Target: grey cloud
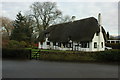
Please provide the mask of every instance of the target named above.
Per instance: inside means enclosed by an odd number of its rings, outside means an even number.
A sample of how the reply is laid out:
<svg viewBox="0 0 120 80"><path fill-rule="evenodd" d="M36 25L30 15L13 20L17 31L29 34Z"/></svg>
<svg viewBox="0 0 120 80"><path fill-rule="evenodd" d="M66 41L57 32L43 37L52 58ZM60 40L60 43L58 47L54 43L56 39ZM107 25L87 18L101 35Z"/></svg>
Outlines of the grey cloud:
<svg viewBox="0 0 120 80"><path fill-rule="evenodd" d="M105 26L106 31L110 31L110 34L114 34L112 35L119 33L117 32L118 30L117 31L118 25L118 21L117 17L119 16L117 16L118 10L117 3L115 2L57 2L58 6L58 7L62 12L63 10L63 14L65 15L76 16L76 19L80 19L88 17L91 17L92 16L97 18L97 16L99 12L102 13L102 21L104 28ZM4 15L5 16L6 16L12 19L15 19L16 15L19 12L17 11L21 11L24 12L28 10L30 5L33 3L31 2L4 2L6 3L2 3L2 11Z"/></svg>

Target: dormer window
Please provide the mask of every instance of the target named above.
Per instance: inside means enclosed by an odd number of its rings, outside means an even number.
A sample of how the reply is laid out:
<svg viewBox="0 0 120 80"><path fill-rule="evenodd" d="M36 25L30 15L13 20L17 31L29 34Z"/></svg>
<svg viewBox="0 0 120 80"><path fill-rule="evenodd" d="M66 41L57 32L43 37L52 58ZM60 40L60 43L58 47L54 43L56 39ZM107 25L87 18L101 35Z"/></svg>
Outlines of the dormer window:
<svg viewBox="0 0 120 80"><path fill-rule="evenodd" d="M46 37L48 38L50 35L49 33L46 33L45 36Z"/></svg>
<svg viewBox="0 0 120 80"><path fill-rule="evenodd" d="M96 32L96 36L99 36L99 32Z"/></svg>

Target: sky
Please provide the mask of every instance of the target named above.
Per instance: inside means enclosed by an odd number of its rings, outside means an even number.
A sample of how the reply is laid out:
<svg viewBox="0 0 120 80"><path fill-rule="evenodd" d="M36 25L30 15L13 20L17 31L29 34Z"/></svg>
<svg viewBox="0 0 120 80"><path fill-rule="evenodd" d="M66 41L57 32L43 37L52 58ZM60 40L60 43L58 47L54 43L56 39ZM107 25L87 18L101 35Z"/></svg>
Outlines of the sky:
<svg viewBox="0 0 120 80"><path fill-rule="evenodd" d="M76 16L76 20L77 20L90 17L95 17L97 19L99 13L101 13L101 17L102 21L101 25L105 28L106 32L109 31L110 35L116 35L114 36L118 35L118 2L116 1L98 1L100 0L96 1L95 0L91 1L85 1L87 2L83 1L85 0L81 1L76 0L72 1L74 0L67 1L61 0L63 1L52 0L52 1L57 3L57 7L62 11L63 15ZM22 13L27 14L27 13L30 9L30 5L34 2L38 0L36 0L32 1L32 0L28 2L27 0L23 1L18 1L10 0L12 1L8 0L10 1L5 0L5 1L0 2L0 13L3 13L1 14L0 15L1 16L7 17L13 20L15 20L16 16L16 14L20 11L22 11ZM40 0L38 1L42 1L44 0Z"/></svg>

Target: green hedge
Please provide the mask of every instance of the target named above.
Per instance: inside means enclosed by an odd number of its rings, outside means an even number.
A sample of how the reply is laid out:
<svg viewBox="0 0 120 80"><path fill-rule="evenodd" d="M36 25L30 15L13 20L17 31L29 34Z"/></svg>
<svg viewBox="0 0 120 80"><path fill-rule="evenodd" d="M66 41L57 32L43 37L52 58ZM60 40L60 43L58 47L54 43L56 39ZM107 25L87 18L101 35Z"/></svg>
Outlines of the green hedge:
<svg viewBox="0 0 120 80"><path fill-rule="evenodd" d="M56 51L52 50L53 51L49 50L51 51L40 51L40 59L42 60L46 60L59 61L95 61L95 58L93 57L95 54L91 52L92 53L88 52L84 52L72 51L58 51L54 50Z"/></svg>
<svg viewBox="0 0 120 80"><path fill-rule="evenodd" d="M29 49L22 49L16 48L18 49L10 48L3 48L2 51L2 57L5 58L29 58L30 56L31 50Z"/></svg>
<svg viewBox="0 0 120 80"><path fill-rule="evenodd" d="M104 51L92 52L72 51L65 51L49 50L40 50L40 60L44 60L59 61L100 61L104 62L102 61L112 62L116 62L120 61L120 50L110 50ZM3 48L2 51L2 57L5 58L30 58L31 54L29 53L31 53L31 49L19 49L7 48ZM37 48L36 50L38 50Z"/></svg>
<svg viewBox="0 0 120 80"><path fill-rule="evenodd" d="M104 62L102 61L112 62L116 62L120 61L120 50L109 50L105 51L93 52L87 52L73 51L60 51L56 52L58 51L52 51L54 50L50 51L52 50L48 51L50 50L46 51L40 51L40 58L41 60L45 60L60 61L100 61Z"/></svg>
<svg viewBox="0 0 120 80"><path fill-rule="evenodd" d="M110 47L112 47L112 49L120 49L120 43L106 43L105 46Z"/></svg>
<svg viewBox="0 0 120 80"><path fill-rule="evenodd" d="M114 62L112 61L116 62L120 61L120 50L109 50L107 51L97 52L95 57L97 61L105 61Z"/></svg>

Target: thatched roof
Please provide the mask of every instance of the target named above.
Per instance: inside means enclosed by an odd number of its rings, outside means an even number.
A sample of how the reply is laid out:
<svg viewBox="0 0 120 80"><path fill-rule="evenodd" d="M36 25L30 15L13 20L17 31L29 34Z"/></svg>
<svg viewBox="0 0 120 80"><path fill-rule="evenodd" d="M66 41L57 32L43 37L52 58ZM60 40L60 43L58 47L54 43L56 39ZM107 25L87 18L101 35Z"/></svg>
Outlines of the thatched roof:
<svg viewBox="0 0 120 80"><path fill-rule="evenodd" d="M93 18L95 17L89 17L91 18L87 18L71 22L59 24L50 26L45 32L44 30L41 36L40 40L44 40L42 39L46 37L43 37L43 35L46 36L44 35L49 33L51 35L47 38L51 41L56 42L65 42L69 41L70 38L72 41L80 42L81 41L91 41L93 37L96 32L99 32L100 28L99 30L99 27L97 19ZM104 29L102 28L104 34L106 34Z"/></svg>

